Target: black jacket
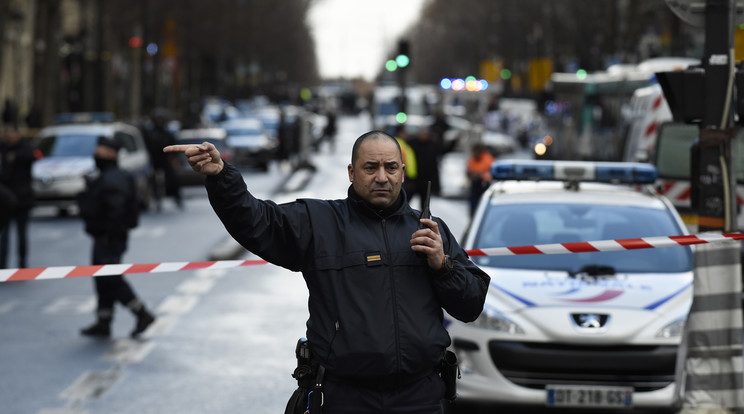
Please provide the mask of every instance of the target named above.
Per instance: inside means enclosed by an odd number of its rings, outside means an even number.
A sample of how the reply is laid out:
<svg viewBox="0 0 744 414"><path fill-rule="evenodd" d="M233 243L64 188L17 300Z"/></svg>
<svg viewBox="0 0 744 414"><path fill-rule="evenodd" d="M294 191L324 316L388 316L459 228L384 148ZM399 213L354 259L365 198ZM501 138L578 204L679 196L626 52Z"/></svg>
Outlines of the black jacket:
<svg viewBox="0 0 744 414"><path fill-rule="evenodd" d="M87 233L96 238L105 238L123 240L127 239L129 229L137 226L139 209L134 178L126 171L120 169L114 165L100 166L100 176L88 182L87 189L78 196L78 203L80 210L80 214L85 223L85 229Z"/></svg>
<svg viewBox="0 0 744 414"><path fill-rule="evenodd" d="M419 213L409 207L403 192L395 208L382 212L375 211L349 188L349 198L341 200L325 200L306 199L280 205L254 198L247 190L241 174L227 163L221 173L205 180L210 202L230 234L246 248L270 262L294 271L301 271L309 290L309 319L307 323L307 336L319 361L331 372L340 376L380 376L394 374L413 374L433 369L451 340L443 325L443 308L453 317L466 322L474 320L482 310L490 278L471 262L443 222L437 218L446 253L455 259L455 271L443 278L427 266L425 257L418 255L411 249L410 238L417 228Z"/></svg>
<svg viewBox="0 0 744 414"><path fill-rule="evenodd" d="M5 143L0 143L0 180L16 197L18 207L24 208L28 208L32 206L34 202L34 197L32 189L32 165L36 160L34 148L28 140L24 138L19 141L16 145L11 146Z"/></svg>

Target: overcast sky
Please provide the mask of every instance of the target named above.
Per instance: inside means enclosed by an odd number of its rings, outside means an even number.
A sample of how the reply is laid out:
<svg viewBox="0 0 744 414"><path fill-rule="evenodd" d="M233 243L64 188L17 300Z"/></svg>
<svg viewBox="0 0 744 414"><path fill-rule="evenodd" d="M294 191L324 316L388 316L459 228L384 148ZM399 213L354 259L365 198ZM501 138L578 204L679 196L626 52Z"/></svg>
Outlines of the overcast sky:
<svg viewBox="0 0 744 414"><path fill-rule="evenodd" d="M395 49L399 35L417 19L422 6L426 0L318 0L310 12L310 24L315 38L320 74L323 78L348 77L362 77L371 81L387 60L386 51Z"/></svg>

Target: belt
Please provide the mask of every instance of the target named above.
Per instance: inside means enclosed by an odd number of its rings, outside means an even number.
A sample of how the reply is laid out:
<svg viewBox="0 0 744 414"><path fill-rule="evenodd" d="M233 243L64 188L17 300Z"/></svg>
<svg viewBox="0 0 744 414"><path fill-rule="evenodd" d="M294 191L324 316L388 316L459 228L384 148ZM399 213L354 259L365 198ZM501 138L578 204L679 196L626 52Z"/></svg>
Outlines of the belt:
<svg viewBox="0 0 744 414"><path fill-rule="evenodd" d="M386 390L410 384L426 377L437 371L433 368L415 373L400 373L378 376L340 376L330 372L326 371L324 378L327 381L348 385L379 390Z"/></svg>

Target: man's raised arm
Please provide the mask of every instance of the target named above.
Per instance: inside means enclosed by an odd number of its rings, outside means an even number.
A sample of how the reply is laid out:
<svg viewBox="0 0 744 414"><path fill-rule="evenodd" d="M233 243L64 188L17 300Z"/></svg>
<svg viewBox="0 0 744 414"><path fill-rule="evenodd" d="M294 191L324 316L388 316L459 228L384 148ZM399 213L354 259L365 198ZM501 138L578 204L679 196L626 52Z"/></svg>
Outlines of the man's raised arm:
<svg viewBox="0 0 744 414"><path fill-rule="evenodd" d="M224 164L219 152L214 145L208 142L204 142L201 144L174 145L164 147L163 152L183 152L186 156L191 167L195 172L207 175L214 175L218 174L222 171Z"/></svg>

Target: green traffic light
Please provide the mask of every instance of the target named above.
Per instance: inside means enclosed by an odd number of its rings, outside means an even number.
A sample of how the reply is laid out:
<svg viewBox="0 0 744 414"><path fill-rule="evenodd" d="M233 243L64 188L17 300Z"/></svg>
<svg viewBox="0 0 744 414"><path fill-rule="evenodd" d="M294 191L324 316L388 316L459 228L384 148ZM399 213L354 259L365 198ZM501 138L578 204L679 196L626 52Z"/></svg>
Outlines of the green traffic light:
<svg viewBox="0 0 744 414"><path fill-rule="evenodd" d="M401 124L405 123L407 120L407 114L403 112L400 112L396 114L396 121Z"/></svg>
<svg viewBox="0 0 744 414"><path fill-rule="evenodd" d="M401 54L396 57L395 61L398 67L404 68L408 66L410 62L410 58L407 55Z"/></svg>
<svg viewBox="0 0 744 414"><path fill-rule="evenodd" d="M391 60L388 60L385 65L386 70L390 72L394 72L397 69L398 65L395 60Z"/></svg>

